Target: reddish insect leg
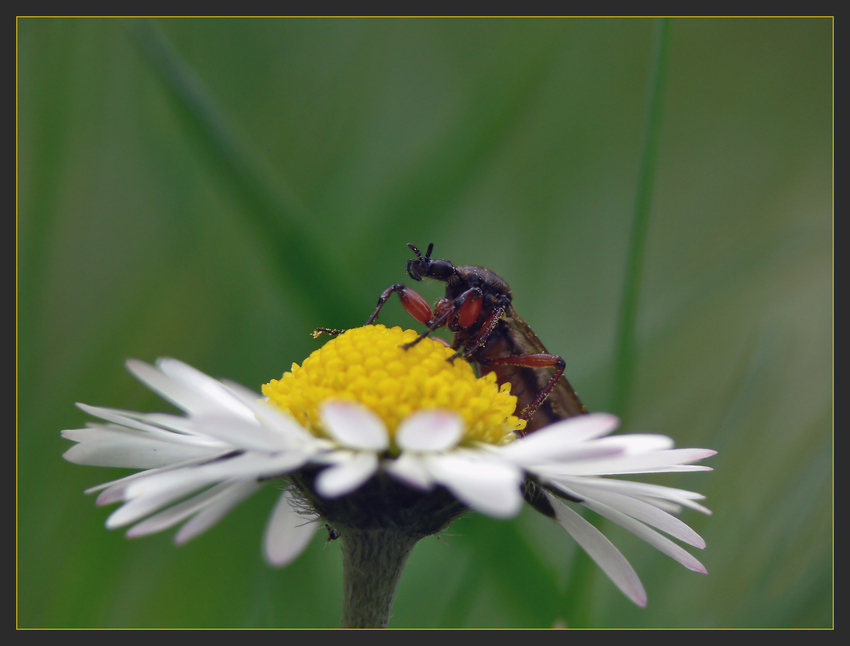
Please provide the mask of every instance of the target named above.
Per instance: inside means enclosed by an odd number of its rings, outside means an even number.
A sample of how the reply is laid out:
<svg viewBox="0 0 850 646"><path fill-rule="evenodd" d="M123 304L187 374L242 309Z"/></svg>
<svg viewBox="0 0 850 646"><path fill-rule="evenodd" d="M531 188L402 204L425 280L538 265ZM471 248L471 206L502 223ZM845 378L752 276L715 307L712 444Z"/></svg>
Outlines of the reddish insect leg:
<svg viewBox="0 0 850 646"><path fill-rule="evenodd" d="M513 365L531 368L555 368L554 375L533 401L520 414L520 419L527 420L531 418L549 394L563 374L565 369L565 361L561 356L543 353L536 353L495 358L487 360L487 365Z"/></svg>
<svg viewBox="0 0 850 646"><path fill-rule="evenodd" d="M412 347L429 335L434 330L447 324L448 320L454 312L454 308L445 306L442 299L438 304L436 314L432 309L428 302L416 292L403 284L393 284L384 291L379 298L377 307L364 325L370 325L376 320L381 310L393 293L397 293L405 310L418 321L426 325L428 329L412 342L404 344L404 348Z"/></svg>
<svg viewBox="0 0 850 646"><path fill-rule="evenodd" d="M427 325L427 329L411 342L405 344L401 347L408 349L417 344L425 338L429 336L433 331L447 324L450 318L454 313L454 309L449 307L443 307L444 298L440 300L435 308L435 311L431 319L422 322Z"/></svg>
<svg viewBox="0 0 850 646"><path fill-rule="evenodd" d="M489 316L475 336L463 340L464 346L463 350L458 351L455 355L448 359L452 362L459 357L469 358L481 348L486 342L490 336L504 313L504 307L498 305ZM478 312L482 308L478 299Z"/></svg>
<svg viewBox="0 0 850 646"><path fill-rule="evenodd" d="M413 290L402 284L394 284L387 288L380 296L377 307L364 325L371 325L377 318L379 313L386 302L394 292L398 294L403 306L415 319L424 324L428 324L432 320L433 313L429 304L426 300Z"/></svg>
<svg viewBox="0 0 850 646"><path fill-rule="evenodd" d="M423 321L429 328L412 342L405 344L404 348L409 348L418 343L436 329L448 325L453 332L458 327L462 328L471 326L477 319L482 308L482 294L480 288L475 287L468 290L455 299L442 298L435 304L433 316L429 321ZM461 353L457 353L448 359L452 363Z"/></svg>

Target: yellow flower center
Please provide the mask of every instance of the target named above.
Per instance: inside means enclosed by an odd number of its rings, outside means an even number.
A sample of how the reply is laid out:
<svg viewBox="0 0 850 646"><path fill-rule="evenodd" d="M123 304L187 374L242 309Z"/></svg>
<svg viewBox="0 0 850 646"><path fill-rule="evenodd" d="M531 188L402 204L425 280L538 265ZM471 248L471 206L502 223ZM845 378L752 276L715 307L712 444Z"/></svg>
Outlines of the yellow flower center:
<svg viewBox="0 0 850 646"><path fill-rule="evenodd" d="M318 408L322 403L333 400L358 401L383 418L392 439L401 421L417 410L446 409L458 413L466 423L464 442L477 441L499 444L510 442L514 437L513 432L525 428L525 422L515 416L516 398L510 394L510 384L497 385L493 372L482 378L476 377L470 364L464 360L446 361L455 351L438 341L427 337L407 350L399 346L417 339L416 331L375 325L351 329L332 339L309 356L300 367L297 363L279 380L273 380L261 388L269 402L290 413L315 435L326 436L319 420Z"/></svg>

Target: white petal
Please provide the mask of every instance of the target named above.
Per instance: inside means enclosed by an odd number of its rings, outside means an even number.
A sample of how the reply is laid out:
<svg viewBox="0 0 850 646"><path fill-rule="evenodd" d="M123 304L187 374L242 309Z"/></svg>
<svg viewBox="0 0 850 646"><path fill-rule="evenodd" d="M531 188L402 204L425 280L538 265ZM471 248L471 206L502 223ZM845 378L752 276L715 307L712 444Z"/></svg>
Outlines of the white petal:
<svg viewBox="0 0 850 646"><path fill-rule="evenodd" d="M396 479L411 487L423 490L428 490L433 487L434 481L425 466L420 456L416 454L406 453L402 453L397 459L387 459L382 462L382 468Z"/></svg>
<svg viewBox="0 0 850 646"><path fill-rule="evenodd" d="M141 361L131 359L126 362L128 370L150 389L186 412L192 413L207 410L210 405L208 398L201 394L197 388L175 380L168 376L158 368Z"/></svg>
<svg viewBox="0 0 850 646"><path fill-rule="evenodd" d="M706 497L695 492L653 484L634 481L605 478L582 477L576 480L586 489L617 492L632 497L645 499L652 504L673 511L678 511L678 506L684 506L701 512L710 515L711 511L693 500L701 500ZM572 482L572 479L566 478L564 482Z"/></svg>
<svg viewBox="0 0 850 646"><path fill-rule="evenodd" d="M209 484L208 480L195 478L193 474L187 470L178 471L137 480L124 490L124 494L129 498L127 502L111 514L106 521L106 527L112 529L132 523L145 517L154 512L167 506L183 497L191 494ZM153 479L167 476L172 476L166 483L157 482ZM134 495L128 493L135 488Z"/></svg>
<svg viewBox="0 0 850 646"><path fill-rule="evenodd" d="M267 562L272 566L281 567L293 561L306 547L319 526L318 517L312 519L306 518L295 511L292 505L292 498L289 492L285 491L278 500L266 526L263 539L263 553Z"/></svg>
<svg viewBox="0 0 850 646"><path fill-rule="evenodd" d="M591 459L579 462L566 462L538 465L528 468L543 477L572 476L586 476L664 472L699 471L711 471L710 467L698 465L683 464L708 457L715 452L703 449L672 449L674 450L651 451L644 453L636 453L624 452L607 458Z"/></svg>
<svg viewBox="0 0 850 646"><path fill-rule="evenodd" d="M609 414L595 413L569 418L553 424L504 446L502 450L512 459L521 462L549 461L558 460L563 456L569 456L582 444L599 437L607 435L617 428L619 421L617 417Z"/></svg>
<svg viewBox="0 0 850 646"><path fill-rule="evenodd" d="M686 543L701 549L705 547L705 541L691 528L681 520L645 501L614 492L595 491L580 486L576 486L572 489L577 492L582 499L584 504L589 507L591 502L599 503L658 529Z"/></svg>
<svg viewBox="0 0 850 646"><path fill-rule="evenodd" d="M325 469L317 477L315 483L316 490L322 497L330 499L344 495L355 490L364 483L378 470L378 457L373 453L364 451L354 454L351 459Z"/></svg>
<svg viewBox="0 0 850 646"><path fill-rule="evenodd" d="M663 553L669 556L687 568L700 573L707 574L706 568L694 557L681 547L651 528L629 516L616 510L594 501L585 501L585 505L594 511L625 528Z"/></svg>
<svg viewBox="0 0 850 646"><path fill-rule="evenodd" d="M188 518L213 502L217 498L223 496L236 485L227 481L211 488L187 500L172 506L152 516L133 526L126 534L129 539L161 531L170 527Z"/></svg>
<svg viewBox="0 0 850 646"><path fill-rule="evenodd" d="M455 497L476 511L498 518L510 518L516 516L522 508L523 500L521 490L523 472L511 463L485 459L455 452L444 455L423 456L423 462L433 478L452 492Z"/></svg>
<svg viewBox="0 0 850 646"><path fill-rule="evenodd" d="M625 451L620 447L592 442L576 445L556 446L548 446L542 442L529 449L515 450L509 450L514 446L525 442L525 437L523 439L501 447L495 447L497 451L501 451L504 457L530 470L539 468L552 472L570 472L570 464L579 463L583 469L585 463L620 458Z"/></svg>
<svg viewBox="0 0 850 646"><path fill-rule="evenodd" d="M110 426L94 425L88 428L63 431L63 437L80 443L64 452L63 457L70 462L83 465L147 469L164 466L198 458L212 458L225 452L220 443L173 441L169 438L155 437L147 433Z"/></svg>
<svg viewBox="0 0 850 646"><path fill-rule="evenodd" d="M304 463L304 457L296 454L267 455L248 453L231 458L195 466L151 473L146 471L139 477L107 489L98 500L108 495L110 502L119 494L127 501L107 519L107 527L111 529L132 523L201 489L232 479L249 482L282 474Z"/></svg>
<svg viewBox="0 0 850 646"><path fill-rule="evenodd" d="M193 420L197 427L203 429L205 434L243 450L267 452L283 451L293 448L293 443L284 435L264 427L253 417L249 419L215 413L203 413L193 416Z"/></svg>
<svg viewBox="0 0 850 646"><path fill-rule="evenodd" d="M260 399L256 393L234 382L225 381L226 386L247 406L253 411L255 417L261 425L277 433L284 435L290 444L300 446L311 445L316 442L317 438L299 424L291 415Z"/></svg>
<svg viewBox="0 0 850 646"><path fill-rule="evenodd" d="M138 413L130 411L125 414L162 429L173 434L178 434L190 436L198 436L203 437L203 435L192 422L191 418L181 415L155 412L153 413Z"/></svg>
<svg viewBox="0 0 850 646"><path fill-rule="evenodd" d="M225 495L218 497L183 525L175 537L175 542L179 545L187 542L205 531L220 521L223 516L246 498L254 493L264 485L254 482L240 482L229 489Z"/></svg>
<svg viewBox="0 0 850 646"><path fill-rule="evenodd" d="M162 416L158 418L153 414L147 414L110 408L91 406L77 402L77 407L91 415L114 423L119 426L138 430L159 437L166 437L170 439L193 441L198 439L190 435L184 435L182 428L175 428L162 422L173 422L187 419L181 416Z"/></svg>
<svg viewBox="0 0 850 646"><path fill-rule="evenodd" d="M139 430L170 441L217 446L225 443L233 447L247 450L270 451L286 450L294 445L294 441L277 427L270 429L264 428L253 415L252 409L239 401L236 412L219 405L225 397L233 399L233 395L220 384L213 382L226 394L214 402L196 403L190 419L160 414L143 414L77 404L80 408L91 414L126 427ZM152 374L163 375L148 365ZM166 428L158 428L157 424Z"/></svg>
<svg viewBox="0 0 850 646"><path fill-rule="evenodd" d="M162 358L157 360L157 367L174 383L178 383L193 391L203 398L201 411L192 410L191 412L204 412L212 404L215 410L228 413L249 420L253 420L253 415L235 395L220 382L192 367L180 361L170 358Z"/></svg>
<svg viewBox="0 0 850 646"><path fill-rule="evenodd" d="M305 454L295 451L270 454L251 452L239 454L228 458L209 462L181 470L186 472L186 477L196 479L210 484L230 479L249 480L256 480L270 478L288 473L306 464L308 458ZM162 475L155 477L167 483L172 476ZM132 496L136 495L137 490L131 488L127 495Z"/></svg>
<svg viewBox="0 0 850 646"><path fill-rule="evenodd" d="M320 412L321 423L332 437L342 446L354 449L380 452L386 450L389 446L389 439L385 424L381 418L372 411L364 406L354 402L344 401L329 402L322 406Z"/></svg>
<svg viewBox="0 0 850 646"><path fill-rule="evenodd" d="M139 472L111 481L106 482L89 488L84 491L85 495L100 492L96 500L96 505L101 506L111 504L120 501L125 500L125 491L135 481L157 474L175 470L175 468L179 468L185 464L193 463L190 461L181 465L162 467Z"/></svg>
<svg viewBox="0 0 850 646"><path fill-rule="evenodd" d="M120 493L127 502L109 516L106 522L107 528L112 529L137 521L148 515L200 490L233 478L241 480L256 480L255 475L258 471L255 462L256 454L244 454L233 458L184 468L170 469L154 472L149 471L143 472L136 478L128 478L126 482L105 490L98 499L98 504L104 504L108 491L111 500Z"/></svg>
<svg viewBox="0 0 850 646"><path fill-rule="evenodd" d="M403 451L434 452L445 451L455 447L463 436L464 422L460 416L450 411L438 410L425 410L413 413L400 423L395 435L396 445Z"/></svg>
<svg viewBox="0 0 850 646"><path fill-rule="evenodd" d="M646 593L635 571L625 558L619 551L602 533L563 502L553 496L547 495L556 513L556 519L564 528L600 567L618 588L635 603L642 607L646 605Z"/></svg>
<svg viewBox="0 0 850 646"><path fill-rule="evenodd" d="M601 438L594 443L601 445L609 445L620 447L626 452L638 454L671 449L674 445L673 439L665 435L653 434L623 434Z"/></svg>
<svg viewBox="0 0 850 646"><path fill-rule="evenodd" d="M267 455L265 454L249 453L232 458L219 464L215 463L202 467L209 471L208 477L213 480L219 480L229 478L238 478L244 480L253 480L271 478L289 473L303 466L308 460L308 455L295 451Z"/></svg>

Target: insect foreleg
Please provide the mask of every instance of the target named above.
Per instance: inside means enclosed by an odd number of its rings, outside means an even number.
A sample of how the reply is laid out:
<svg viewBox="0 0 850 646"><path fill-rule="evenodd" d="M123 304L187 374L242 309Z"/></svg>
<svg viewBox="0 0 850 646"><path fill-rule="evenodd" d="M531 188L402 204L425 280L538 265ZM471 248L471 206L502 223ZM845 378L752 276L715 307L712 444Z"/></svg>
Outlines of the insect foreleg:
<svg viewBox="0 0 850 646"><path fill-rule="evenodd" d="M448 309L442 310L438 307L437 311L431 319L427 321L421 321L428 326L427 329L411 342L407 343L401 346L407 349L417 344L425 338L427 337L435 330L446 325L449 319L454 313L454 309Z"/></svg>
<svg viewBox="0 0 850 646"><path fill-rule="evenodd" d="M393 293L397 293L406 311L417 320L422 323L427 324L432 320L433 314L431 307L425 299L416 292L403 284L393 284L384 291L379 298L376 309L368 319L365 325L370 325L376 320L382 308Z"/></svg>

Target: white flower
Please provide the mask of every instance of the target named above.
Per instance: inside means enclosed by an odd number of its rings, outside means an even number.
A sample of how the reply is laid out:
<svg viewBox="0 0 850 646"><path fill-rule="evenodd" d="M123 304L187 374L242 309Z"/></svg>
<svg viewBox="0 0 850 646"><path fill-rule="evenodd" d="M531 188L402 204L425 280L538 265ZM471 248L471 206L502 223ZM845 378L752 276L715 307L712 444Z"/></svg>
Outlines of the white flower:
<svg viewBox="0 0 850 646"><path fill-rule="evenodd" d="M707 514L696 493L607 476L670 471L708 470L689 464L715 453L704 449L673 449L671 439L660 435L610 435L619 422L612 415L592 414L567 419L523 437L513 438L523 423L512 414L516 401L490 377L477 379L466 362L445 362L452 350L434 342L433 355L425 342L415 346L422 356L398 348L405 338L377 325L349 331L328 344L305 364L264 387L269 400L236 384L217 381L174 359L162 359L154 366L133 360L127 367L140 380L186 414L141 413L79 405L101 421L80 429L62 431L65 438L78 442L63 457L82 465L136 468L143 471L87 490L98 493L97 504L124 503L105 521L108 529L130 526L127 536L142 536L183 523L174 540L182 544L211 527L240 502L265 485L286 486L269 518L263 538L263 552L270 565L286 565L300 554L322 522L334 522L334 513L345 508L343 524L357 523L361 508L353 501L377 475L402 492L418 491L417 495L374 500L374 488L366 495L365 514L400 500L439 500L442 506L405 507L404 515L385 517L408 519L420 509L440 509L419 536L439 531L465 507L501 519L518 515L527 486L542 488L547 502L534 507L554 517L632 601L643 606L647 598L636 573L619 551L571 506L581 505L618 524L694 571L706 572L700 562L667 536L701 549L706 544L694 531L671 514L685 506ZM363 359L373 345L380 347L380 362L370 355ZM353 401L349 386L369 404ZM340 381L338 372L344 369L352 372ZM288 411L297 410L305 421L299 421ZM357 356L372 373L358 366ZM378 397L366 392L373 384Z"/></svg>

